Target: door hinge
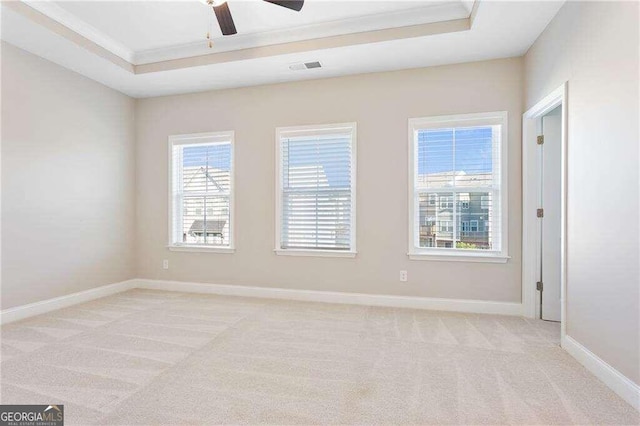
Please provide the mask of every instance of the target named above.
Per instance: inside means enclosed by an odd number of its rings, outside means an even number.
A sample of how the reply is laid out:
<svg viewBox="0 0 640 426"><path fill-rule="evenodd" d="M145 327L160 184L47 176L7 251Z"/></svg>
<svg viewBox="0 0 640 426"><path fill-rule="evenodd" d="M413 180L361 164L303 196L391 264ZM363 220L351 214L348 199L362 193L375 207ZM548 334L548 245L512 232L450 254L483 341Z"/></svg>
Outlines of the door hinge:
<svg viewBox="0 0 640 426"><path fill-rule="evenodd" d="M544 135L541 135L537 136L537 144L540 145L544 144Z"/></svg>
<svg viewBox="0 0 640 426"><path fill-rule="evenodd" d="M536 284L536 290L539 291L543 291L543 283L542 281L538 281Z"/></svg>
<svg viewBox="0 0 640 426"><path fill-rule="evenodd" d="M543 218L544 216L544 209L542 208L538 208L536 212L538 218Z"/></svg>

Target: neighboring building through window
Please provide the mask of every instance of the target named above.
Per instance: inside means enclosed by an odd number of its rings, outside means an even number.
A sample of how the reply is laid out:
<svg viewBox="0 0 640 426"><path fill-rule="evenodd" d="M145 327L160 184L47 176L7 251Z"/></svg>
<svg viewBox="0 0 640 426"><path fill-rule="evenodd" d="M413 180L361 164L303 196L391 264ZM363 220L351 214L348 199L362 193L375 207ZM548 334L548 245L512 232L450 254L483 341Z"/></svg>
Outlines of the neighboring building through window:
<svg viewBox="0 0 640 426"><path fill-rule="evenodd" d="M414 119L410 119L411 189L411 213L409 254L413 256L446 254L503 258L507 257L506 230L506 112ZM431 218L435 226L428 226L426 218ZM438 203L431 202L437 197Z"/></svg>
<svg viewBox="0 0 640 426"><path fill-rule="evenodd" d="M447 196L441 195L440 198L440 208L443 209L452 209L453 207L453 196Z"/></svg>
<svg viewBox="0 0 640 426"><path fill-rule="evenodd" d="M487 210L490 208L491 202L491 195L489 194L485 195L482 195L481 198L481 209L486 210Z"/></svg>
<svg viewBox="0 0 640 426"><path fill-rule="evenodd" d="M278 157L277 182L277 221L276 252L280 254L294 253L347 255L352 257L355 252L355 166L356 129L355 123L337 125L278 128L276 137Z"/></svg>
<svg viewBox="0 0 640 426"><path fill-rule="evenodd" d="M460 205L462 209L469 209L470 205L470 197L468 193L460 193L459 195Z"/></svg>
<svg viewBox="0 0 640 426"><path fill-rule="evenodd" d="M446 233L452 232L453 230L452 222L450 221L440 221L440 231Z"/></svg>
<svg viewBox="0 0 640 426"><path fill-rule="evenodd" d="M171 173L170 248L202 248L233 249L232 217L233 205L233 132L212 133L178 136L170 136Z"/></svg>

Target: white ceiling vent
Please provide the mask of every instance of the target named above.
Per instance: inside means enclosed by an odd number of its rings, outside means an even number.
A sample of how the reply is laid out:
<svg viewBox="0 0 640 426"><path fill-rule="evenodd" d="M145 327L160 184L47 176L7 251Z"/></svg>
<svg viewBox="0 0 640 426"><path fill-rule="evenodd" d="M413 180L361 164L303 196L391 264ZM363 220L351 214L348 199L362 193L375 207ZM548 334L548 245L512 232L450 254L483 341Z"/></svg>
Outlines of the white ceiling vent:
<svg viewBox="0 0 640 426"><path fill-rule="evenodd" d="M298 63L292 64L289 66L290 70L296 71L301 70L312 69L321 68L322 64L317 61L313 61L315 62Z"/></svg>

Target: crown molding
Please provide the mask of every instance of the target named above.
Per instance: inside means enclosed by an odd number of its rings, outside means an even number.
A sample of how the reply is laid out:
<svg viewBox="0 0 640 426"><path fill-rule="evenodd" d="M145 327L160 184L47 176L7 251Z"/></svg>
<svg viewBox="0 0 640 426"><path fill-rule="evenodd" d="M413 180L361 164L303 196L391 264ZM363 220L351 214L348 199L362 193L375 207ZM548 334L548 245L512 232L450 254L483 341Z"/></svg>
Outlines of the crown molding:
<svg viewBox="0 0 640 426"><path fill-rule="evenodd" d="M462 0L458 2L449 2L443 3L435 2L425 6L382 14L369 15L307 25L291 28L255 33L240 34L229 37L219 37L212 40L214 44L213 49L208 48L205 40L153 49L138 51L134 53L134 62L137 66L198 56L277 45L363 33L370 33L383 30L399 30L403 28L470 18L471 11L464 2L474 4L473 0Z"/></svg>
<svg viewBox="0 0 640 426"><path fill-rule="evenodd" d="M521 56L562 6L562 2L520 3L517 7L508 2L482 2L473 4L476 17L453 21L429 24L410 34L405 26L402 34L416 38L398 38L397 28L390 31L384 30L362 44L340 45L356 38L368 38L365 33L242 50L209 54L193 57L181 64L162 62L154 65L158 72L143 69L149 65L135 66L49 17L20 1L1 1L0 6L2 13L2 41L82 75L134 98L144 98L270 84L435 66ZM323 61L325 67L308 72L290 72L289 65L294 62L308 62L313 60ZM523 34L513 34L513 28L522 28Z"/></svg>
<svg viewBox="0 0 640 426"><path fill-rule="evenodd" d="M404 27L394 28L308 40L223 52L139 65L135 65L135 74L141 74L158 72L225 63L268 57L315 51L398 40L470 30L471 26L469 18Z"/></svg>
<svg viewBox="0 0 640 426"><path fill-rule="evenodd" d="M252 55L260 51L259 56L270 56L264 52L283 50L277 47L288 46L294 53L301 50L292 46L303 46L326 45L326 40L334 40L328 45L345 46L349 42L336 42L336 40L354 40L355 44L363 44L362 37L373 36L372 42L381 41L379 35L383 31L390 36L383 37L382 41L405 38L419 28L423 28L423 35L451 32L453 30L433 30L434 24L455 27L454 31L466 30L470 28L470 16L469 4L477 3L477 0L462 0L455 2L434 2L426 6L392 12L345 19L265 32L242 34L231 37L219 37L213 40L214 46L213 50L208 48L204 40L189 43L139 51L135 51L107 35L50 0L23 0L11 3L14 10L45 25L43 18L47 18L64 27L66 31L59 29L54 31L123 67L136 74L163 70L170 64L185 64L202 62L199 58L211 58L207 63L216 63L246 59L246 54ZM44 16L36 17L19 4L25 5ZM461 22L467 20L469 24L462 27L445 23ZM108 58L112 54L124 62ZM221 55L230 52L243 52L240 54ZM89 44L94 44L105 52L93 48ZM170 65L168 69L176 69Z"/></svg>
<svg viewBox="0 0 640 426"><path fill-rule="evenodd" d="M76 33L110 52L124 60L130 64L134 64L135 52L119 42L108 36L99 30L65 10L52 1L46 0L21 0L21 2L59 23Z"/></svg>

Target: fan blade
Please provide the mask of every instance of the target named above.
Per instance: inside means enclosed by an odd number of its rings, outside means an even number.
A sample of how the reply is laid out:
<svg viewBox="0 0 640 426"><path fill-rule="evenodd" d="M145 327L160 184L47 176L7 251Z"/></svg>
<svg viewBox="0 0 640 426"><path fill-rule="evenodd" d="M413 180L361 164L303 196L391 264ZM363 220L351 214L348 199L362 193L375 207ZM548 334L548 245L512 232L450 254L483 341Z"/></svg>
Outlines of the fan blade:
<svg viewBox="0 0 640 426"><path fill-rule="evenodd" d="M237 32L229 7L226 2L218 6L214 6L213 9L215 13L218 22L223 35L232 35L237 33Z"/></svg>
<svg viewBox="0 0 640 426"><path fill-rule="evenodd" d="M264 1L296 11L300 11L302 8L304 4L304 0L264 0Z"/></svg>

